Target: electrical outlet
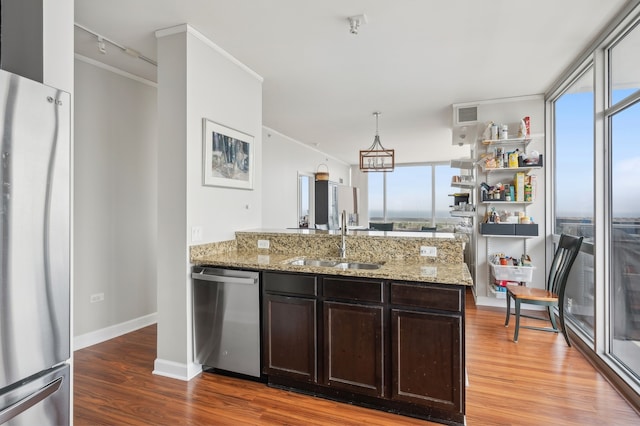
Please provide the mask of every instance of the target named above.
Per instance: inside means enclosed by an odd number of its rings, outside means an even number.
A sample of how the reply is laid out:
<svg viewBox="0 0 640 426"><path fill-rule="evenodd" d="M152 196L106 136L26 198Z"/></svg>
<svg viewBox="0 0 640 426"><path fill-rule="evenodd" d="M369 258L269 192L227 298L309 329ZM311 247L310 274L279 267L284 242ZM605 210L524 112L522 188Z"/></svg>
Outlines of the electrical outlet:
<svg viewBox="0 0 640 426"><path fill-rule="evenodd" d="M103 301L104 299L104 293L97 293L90 296L90 303L94 303Z"/></svg>
<svg viewBox="0 0 640 426"><path fill-rule="evenodd" d="M420 249L420 256L436 257L437 255L437 249L436 247L428 246L421 246Z"/></svg>
<svg viewBox="0 0 640 426"><path fill-rule="evenodd" d="M433 266L421 266L420 270L422 276L427 277L436 278L437 276L437 267Z"/></svg>
<svg viewBox="0 0 640 426"><path fill-rule="evenodd" d="M191 241L194 242L198 242L202 240L203 230L204 229L200 226L193 226L192 228Z"/></svg>
<svg viewBox="0 0 640 426"><path fill-rule="evenodd" d="M258 240L257 245L259 250L260 249L269 249L270 247L270 241L268 240Z"/></svg>

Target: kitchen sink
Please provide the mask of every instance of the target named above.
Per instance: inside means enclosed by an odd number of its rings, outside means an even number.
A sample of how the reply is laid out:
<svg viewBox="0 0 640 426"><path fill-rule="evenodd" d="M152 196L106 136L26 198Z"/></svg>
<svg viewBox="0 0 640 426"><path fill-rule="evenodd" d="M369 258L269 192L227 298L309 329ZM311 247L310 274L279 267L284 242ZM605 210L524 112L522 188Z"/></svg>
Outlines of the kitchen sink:
<svg viewBox="0 0 640 426"><path fill-rule="evenodd" d="M351 262L346 262L342 263L338 263L335 267L337 268L346 269L352 269L373 270L378 269L383 265L376 263L371 263Z"/></svg>
<svg viewBox="0 0 640 426"><path fill-rule="evenodd" d="M335 266L340 262L327 260L305 259L297 259L288 263L296 266L300 266L333 267Z"/></svg>
<svg viewBox="0 0 640 426"><path fill-rule="evenodd" d="M356 269L371 270L378 269L383 265L379 263L351 262L345 262L330 260L308 259L296 259L288 262L290 265L299 266L327 267L331 267L343 269Z"/></svg>

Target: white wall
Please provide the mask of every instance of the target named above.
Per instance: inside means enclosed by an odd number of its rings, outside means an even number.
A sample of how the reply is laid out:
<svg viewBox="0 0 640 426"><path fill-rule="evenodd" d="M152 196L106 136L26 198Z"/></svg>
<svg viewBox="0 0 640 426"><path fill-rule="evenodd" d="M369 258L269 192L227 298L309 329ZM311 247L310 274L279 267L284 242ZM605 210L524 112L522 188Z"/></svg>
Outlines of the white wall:
<svg viewBox="0 0 640 426"><path fill-rule="evenodd" d="M64 0L48 1L44 0L42 4L43 10L43 83L71 93L74 89L74 59L73 55L74 43L74 0Z"/></svg>
<svg viewBox="0 0 640 426"><path fill-rule="evenodd" d="M158 46L158 103L159 135L158 160L158 342L154 373L187 380L201 371L193 359L192 334L191 282L188 248L192 243L201 243L232 239L236 230L261 227L261 163L262 79L227 54L187 24L157 32ZM202 123L203 117L254 137L254 190L245 190L202 186ZM202 227L203 241L191 241L192 226Z"/></svg>
<svg viewBox="0 0 640 426"><path fill-rule="evenodd" d="M262 198L262 227L270 229L280 229L298 226L297 204L298 200L298 173L307 174L315 174L319 164L326 164L329 170L329 180L339 183L341 178L344 185L350 185L350 168L347 164L288 137L272 129L264 127L262 131L263 149Z"/></svg>
<svg viewBox="0 0 640 426"><path fill-rule="evenodd" d="M75 65L75 96L74 217L74 336L80 336L151 314L156 313L157 179L157 137L156 88L152 86L76 58ZM104 293L104 302L90 303L90 295Z"/></svg>

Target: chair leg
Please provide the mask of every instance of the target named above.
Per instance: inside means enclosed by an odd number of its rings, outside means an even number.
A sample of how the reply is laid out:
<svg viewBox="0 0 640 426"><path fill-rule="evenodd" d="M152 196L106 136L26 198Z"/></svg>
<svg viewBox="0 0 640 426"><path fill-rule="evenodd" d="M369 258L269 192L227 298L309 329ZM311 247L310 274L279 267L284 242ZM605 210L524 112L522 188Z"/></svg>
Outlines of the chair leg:
<svg viewBox="0 0 640 426"><path fill-rule="evenodd" d="M508 327L511 314L510 309L510 304L511 298L508 292L507 291L506 298L506 310L505 327Z"/></svg>
<svg viewBox="0 0 640 426"><path fill-rule="evenodd" d="M557 331L558 329L555 318L554 314L553 316L552 308L553 307L549 306L547 308L549 316L553 329Z"/></svg>
<svg viewBox="0 0 640 426"><path fill-rule="evenodd" d="M564 319L564 308L562 304L559 304L559 321L562 328L562 332L566 342L569 347L571 347L571 344L569 340L565 322Z"/></svg>
<svg viewBox="0 0 640 426"><path fill-rule="evenodd" d="M517 343L518 339L518 335L520 322L520 304L521 306L520 300L515 299L515 309L516 323L514 335L514 343Z"/></svg>

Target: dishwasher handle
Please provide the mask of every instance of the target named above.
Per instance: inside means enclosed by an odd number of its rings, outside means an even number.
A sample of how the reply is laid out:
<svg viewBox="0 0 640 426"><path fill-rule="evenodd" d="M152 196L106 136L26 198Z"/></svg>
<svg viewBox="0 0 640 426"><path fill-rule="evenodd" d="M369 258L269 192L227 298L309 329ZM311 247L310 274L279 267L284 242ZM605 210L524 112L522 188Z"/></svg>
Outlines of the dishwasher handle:
<svg viewBox="0 0 640 426"><path fill-rule="evenodd" d="M192 272L192 278L198 280L202 280L206 281L223 283L253 285L258 283L258 278L248 278L228 276L219 275L205 274L203 270L202 272Z"/></svg>

